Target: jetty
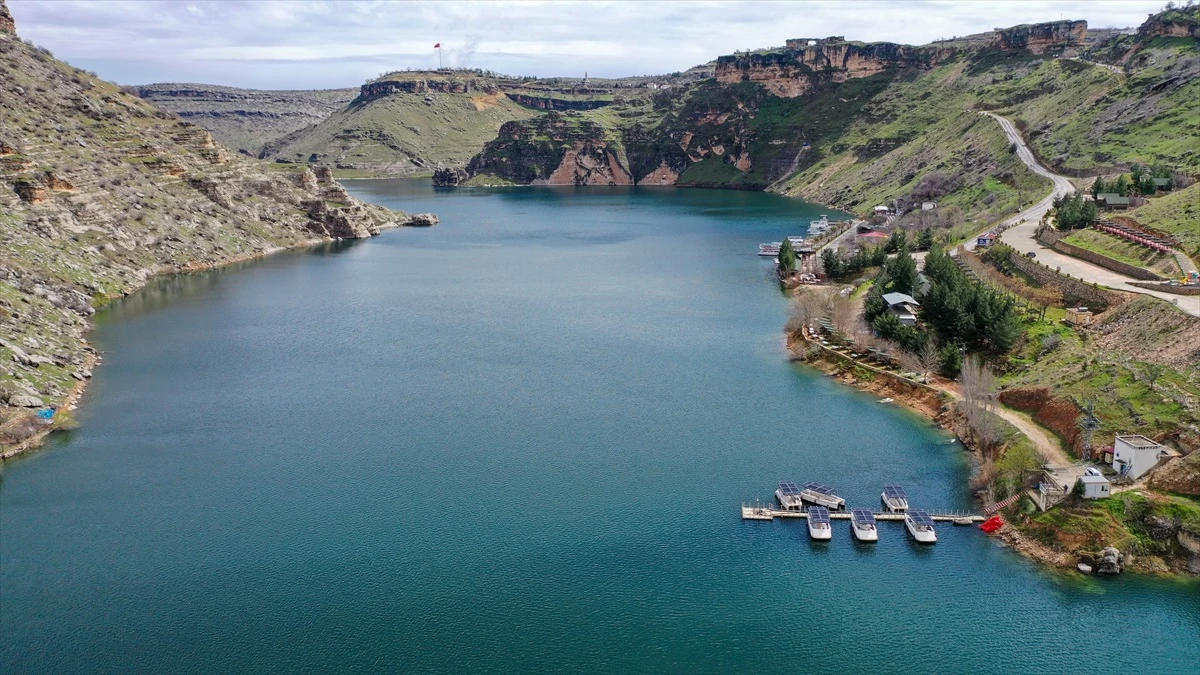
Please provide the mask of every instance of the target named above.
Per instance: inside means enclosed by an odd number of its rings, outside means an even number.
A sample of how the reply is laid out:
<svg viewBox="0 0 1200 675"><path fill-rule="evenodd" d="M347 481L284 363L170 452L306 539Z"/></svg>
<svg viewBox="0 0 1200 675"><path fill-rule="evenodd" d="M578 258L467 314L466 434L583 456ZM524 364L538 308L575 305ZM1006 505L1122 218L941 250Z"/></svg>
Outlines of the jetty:
<svg viewBox="0 0 1200 675"><path fill-rule="evenodd" d="M786 510L762 504L748 504L744 503L741 507L742 519L770 521L776 518L807 518L807 511L797 510ZM981 523L987 520L984 516L967 512L929 512L930 518L936 522L967 523ZM877 521L891 521L902 522L905 518L905 513L884 511L886 512L873 512ZM851 520L853 514L849 511L834 511L829 513L829 518L841 520Z"/></svg>

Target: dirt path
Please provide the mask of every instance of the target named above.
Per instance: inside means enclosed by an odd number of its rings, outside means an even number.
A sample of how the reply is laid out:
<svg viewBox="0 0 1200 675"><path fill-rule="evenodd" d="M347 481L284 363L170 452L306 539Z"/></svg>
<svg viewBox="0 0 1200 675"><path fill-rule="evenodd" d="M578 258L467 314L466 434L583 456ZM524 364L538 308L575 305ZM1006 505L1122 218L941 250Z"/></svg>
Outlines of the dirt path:
<svg viewBox="0 0 1200 675"><path fill-rule="evenodd" d="M998 407L993 411L999 416L1012 424L1032 441L1038 451L1046 462L1061 465L1069 465L1075 463L1049 435L1040 426L1024 415L1003 407Z"/></svg>

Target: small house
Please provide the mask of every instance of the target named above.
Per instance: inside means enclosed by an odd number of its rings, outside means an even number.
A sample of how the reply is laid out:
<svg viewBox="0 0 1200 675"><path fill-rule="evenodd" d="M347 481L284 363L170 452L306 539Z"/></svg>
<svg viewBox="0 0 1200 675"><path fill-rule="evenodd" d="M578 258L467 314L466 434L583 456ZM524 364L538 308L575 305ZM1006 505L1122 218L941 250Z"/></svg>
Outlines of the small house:
<svg viewBox="0 0 1200 675"><path fill-rule="evenodd" d="M917 319L916 315L919 310L920 305L913 297L903 293L893 292L882 295L882 299L888 304L888 311L896 315L902 324L908 326L916 325Z"/></svg>
<svg viewBox="0 0 1200 675"><path fill-rule="evenodd" d="M1079 307L1077 308L1067 308L1066 313L1065 322L1072 325L1081 326L1091 326L1094 320L1094 316L1088 307Z"/></svg>
<svg viewBox="0 0 1200 675"><path fill-rule="evenodd" d="M921 211L929 211L934 209L938 206L937 202L931 201L925 201L927 202L922 202L921 207Z"/></svg>
<svg viewBox="0 0 1200 675"><path fill-rule="evenodd" d="M1135 434L1117 436L1114 441L1112 466L1121 477L1136 480L1156 467L1165 460L1179 454L1143 436Z"/></svg>
<svg viewBox="0 0 1200 675"><path fill-rule="evenodd" d="M1108 210L1124 210L1130 208L1130 199L1117 193L1101 193L1096 196L1097 205Z"/></svg>
<svg viewBox="0 0 1200 675"><path fill-rule="evenodd" d="M1103 499L1110 497L1110 481L1094 469L1090 469L1078 481L1082 485L1083 499Z"/></svg>
<svg viewBox="0 0 1200 675"><path fill-rule="evenodd" d="M873 211L875 215L881 215L885 216L889 214L889 208L884 205L878 205L874 207Z"/></svg>
<svg viewBox="0 0 1200 675"><path fill-rule="evenodd" d="M1155 178L1151 180L1156 191L1170 191L1173 183L1172 179L1168 178Z"/></svg>
<svg viewBox="0 0 1200 675"><path fill-rule="evenodd" d="M1046 464L1043 468L1043 472L1035 489L1029 492L1040 511L1046 511L1066 499L1071 489L1085 474L1085 468L1081 465L1076 464L1064 466L1060 465Z"/></svg>
<svg viewBox="0 0 1200 675"><path fill-rule="evenodd" d="M988 232L978 236L976 242L977 248L986 248L992 245L997 240L998 236L995 232Z"/></svg>

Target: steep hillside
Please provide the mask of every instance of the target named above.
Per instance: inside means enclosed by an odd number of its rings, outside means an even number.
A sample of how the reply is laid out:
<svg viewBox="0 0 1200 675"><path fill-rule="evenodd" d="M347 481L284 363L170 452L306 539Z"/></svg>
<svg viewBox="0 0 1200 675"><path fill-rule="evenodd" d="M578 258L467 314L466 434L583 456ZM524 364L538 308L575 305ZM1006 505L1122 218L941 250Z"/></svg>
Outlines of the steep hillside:
<svg viewBox="0 0 1200 675"><path fill-rule="evenodd" d="M573 135L552 152L541 121L531 120L511 124L471 162L479 182L594 182L604 176L576 166L587 148L604 147L623 171L608 171L616 184L625 172L634 183L777 190L862 213L879 203L908 205L925 200L956 207L952 221L973 220L982 225L1048 193L1050 183L1026 170L998 127L976 111L995 110L1020 121L1038 151L1063 161L1120 165L1154 159L1186 170L1200 153L1189 146L1200 100L1195 74L1200 53L1194 40L1158 36L1149 25L1132 37L1113 30L1090 31L1082 20L1015 27L919 47L886 43L863 44L838 37L789 40L784 48L718 58L712 79L617 100L601 109L576 111ZM1124 67L1093 62L1105 54L1127 56Z"/></svg>
<svg viewBox="0 0 1200 675"><path fill-rule="evenodd" d="M0 405L0 452L42 429L31 411L45 404L60 403L77 384L89 377L93 359L84 340L95 307L139 288L154 274L218 265L315 240L367 237L397 223L398 214L356 201L322 171L283 170L230 153L201 128L179 120L119 88L56 60L46 51L23 42L0 21L0 109L5 124L0 129ZM64 411L55 418L61 423L70 416ZM2 0L0 17L8 16Z"/></svg>
<svg viewBox="0 0 1200 675"><path fill-rule="evenodd" d="M295 91L260 91L210 85L165 83L139 86L132 89L141 97L211 132L216 140L227 147L256 157L265 145L293 132L313 126L339 110L356 97L358 89Z"/></svg>
<svg viewBox="0 0 1200 675"><path fill-rule="evenodd" d="M354 170L373 175L399 175L430 172L439 166L464 166L485 142L494 138L505 122L533 117L535 113L512 100L489 81L430 73L411 73L404 76L365 84L352 102L313 127L300 130L266 145L260 156L281 162L300 163L315 161L331 164L341 170Z"/></svg>
<svg viewBox="0 0 1200 675"><path fill-rule="evenodd" d="M1148 226L1171 233L1183 244L1183 250L1196 259L1200 259L1200 183L1196 183L1188 187L1150 199L1147 204L1127 212L1126 217Z"/></svg>

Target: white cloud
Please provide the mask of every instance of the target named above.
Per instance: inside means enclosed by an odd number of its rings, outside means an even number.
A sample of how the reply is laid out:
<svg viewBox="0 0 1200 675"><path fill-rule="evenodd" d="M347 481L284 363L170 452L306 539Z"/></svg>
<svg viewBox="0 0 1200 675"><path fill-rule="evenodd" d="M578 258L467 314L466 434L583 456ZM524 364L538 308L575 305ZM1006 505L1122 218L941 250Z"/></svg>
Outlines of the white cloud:
<svg viewBox="0 0 1200 675"><path fill-rule="evenodd" d="M1137 25L1164 3L1159 0L1090 1L1082 0L959 0L770 2L765 0L693 2L437 2L232 0L61 0L54 2L8 0L22 35L74 64L126 83L172 80L277 88L352 86L387 69L436 66L433 44L441 41L446 64L485 68L514 74L614 76L678 71L736 50L781 45L789 37L843 35L851 39L919 44L940 38L986 31L998 26L1071 18L1088 20L1093 27Z"/></svg>

